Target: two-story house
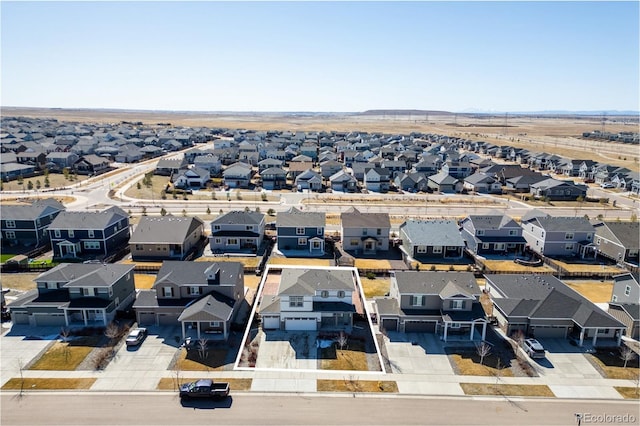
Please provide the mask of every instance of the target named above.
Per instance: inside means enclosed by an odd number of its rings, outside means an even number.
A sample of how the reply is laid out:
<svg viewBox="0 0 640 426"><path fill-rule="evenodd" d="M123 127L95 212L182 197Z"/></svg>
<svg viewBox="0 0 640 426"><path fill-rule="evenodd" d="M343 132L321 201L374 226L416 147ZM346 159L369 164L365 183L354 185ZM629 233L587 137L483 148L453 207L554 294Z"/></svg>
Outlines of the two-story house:
<svg viewBox="0 0 640 426"><path fill-rule="evenodd" d="M142 216L129 241L130 252L134 261L156 260L183 260L188 256L202 248L206 240L203 221L196 217L179 217L168 215L166 216Z"/></svg>
<svg viewBox="0 0 640 426"><path fill-rule="evenodd" d="M594 241L595 229L585 217L554 217L538 210L533 210L522 217L521 224L528 248L541 255L548 256L578 256L582 258L595 258L597 253Z"/></svg>
<svg viewBox="0 0 640 426"><path fill-rule="evenodd" d="M189 338L215 340L228 338L232 323L236 318L238 311L244 300L244 284L243 265L238 262L204 262L164 261L158 273L152 289L140 291L133 306L139 325L174 325L181 324L183 338Z"/></svg>
<svg viewBox="0 0 640 426"><path fill-rule="evenodd" d="M264 238L265 224L265 215L261 213L249 211L231 211L218 217L211 222L211 234L209 238L211 251L214 253L242 252L255 253L262 243Z"/></svg>
<svg viewBox="0 0 640 426"><path fill-rule="evenodd" d="M223 171L224 185L230 188L248 188L253 174L252 168L249 164L238 162L229 166Z"/></svg>
<svg viewBox="0 0 640 426"><path fill-rule="evenodd" d="M287 172L280 167L271 167L260 172L260 176L263 188L269 190L273 190L282 189L286 187L287 183Z"/></svg>
<svg viewBox="0 0 640 426"><path fill-rule="evenodd" d="M350 174L345 170L341 170L330 177L329 179L331 190L335 192L355 192L357 189L358 182L356 178Z"/></svg>
<svg viewBox="0 0 640 426"><path fill-rule="evenodd" d="M367 170L364 174L364 185L368 191L377 192L388 192L391 179L391 174L390 170L380 167L374 167Z"/></svg>
<svg viewBox="0 0 640 426"><path fill-rule="evenodd" d="M326 217L324 212L304 212L292 206L287 212L279 212L276 217L277 249L280 251L291 252L295 250L296 254L308 256L320 256L324 255L324 237Z"/></svg>
<svg viewBox="0 0 640 426"><path fill-rule="evenodd" d="M320 174L311 169L307 169L295 178L294 185L297 190L301 191L306 190L310 191L315 192L322 190L323 186L323 180Z"/></svg>
<svg viewBox="0 0 640 426"><path fill-rule="evenodd" d="M35 280L37 288L22 295L9 305L13 323L35 326L87 326L92 325L105 326L115 318L117 311L124 310L130 306L135 298L134 265L114 264L75 264L63 263L38 276Z"/></svg>
<svg viewBox="0 0 640 426"><path fill-rule="evenodd" d="M638 264L640 244L639 238L640 232L640 226L638 222L610 222L598 221L594 224L595 232L595 243L599 254L617 262Z"/></svg>
<svg viewBox="0 0 640 426"><path fill-rule="evenodd" d="M449 220L407 220L399 227L399 236L402 241L400 248L403 254L403 258L407 262L414 260L424 261L428 260L433 261L440 261L448 259L462 259L465 243L455 221Z"/></svg>
<svg viewBox="0 0 640 426"><path fill-rule="evenodd" d="M354 207L352 207L345 212L341 213L341 237L344 249L349 252L366 255L374 255L380 251L389 251L390 221L388 213L363 213Z"/></svg>
<svg viewBox="0 0 640 426"><path fill-rule="evenodd" d="M277 285L263 293L260 304L260 313L263 329L267 330L271 329L293 331L340 330L350 331L353 324L353 315L357 312L356 301L361 299L353 295L356 291L357 270L353 268L332 267L332 268L289 267L282 268ZM270 273L271 267L266 273Z"/></svg>
<svg viewBox="0 0 640 426"><path fill-rule="evenodd" d="M614 283L608 309L608 313L621 322L626 325L627 329L626 335L636 340L640 338L640 277L638 273L628 273L617 275L613 277Z"/></svg>
<svg viewBox="0 0 640 426"><path fill-rule="evenodd" d="M385 331L434 333L438 335L446 342L454 336L467 340L485 340L487 323L484 311L479 300L481 293L473 274L468 272L394 271L391 275L389 296L375 299L375 308L380 326Z"/></svg>
<svg viewBox="0 0 640 426"><path fill-rule="evenodd" d="M119 207L114 206L100 212L60 212L49 226L48 232L53 252L54 259L81 258L103 258L112 255L127 244L130 236L129 215Z"/></svg>
<svg viewBox="0 0 640 426"><path fill-rule="evenodd" d="M31 204L3 205L0 221L0 234L3 248L14 247L10 251L20 250L20 248L39 247L49 243L49 236L47 232L48 227L58 214L66 209L61 203L53 198L34 200Z"/></svg>
<svg viewBox="0 0 640 426"><path fill-rule="evenodd" d="M522 235L522 229L520 225L508 216L504 215L495 214L493 215L470 215L461 221L461 234L466 243L467 249L473 253L480 255L498 253L522 253L525 245L526 241Z"/></svg>

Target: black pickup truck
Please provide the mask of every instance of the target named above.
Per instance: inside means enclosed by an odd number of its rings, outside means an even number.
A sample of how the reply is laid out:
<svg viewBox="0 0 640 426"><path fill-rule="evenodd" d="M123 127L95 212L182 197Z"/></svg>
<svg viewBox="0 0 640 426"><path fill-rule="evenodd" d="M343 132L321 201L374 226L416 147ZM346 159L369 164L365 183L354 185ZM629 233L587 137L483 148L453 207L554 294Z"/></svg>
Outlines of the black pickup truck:
<svg viewBox="0 0 640 426"><path fill-rule="evenodd" d="M179 394L180 398L223 398L229 396L229 383L223 382L215 382L209 379L203 379L192 382L186 383L180 386L180 390Z"/></svg>

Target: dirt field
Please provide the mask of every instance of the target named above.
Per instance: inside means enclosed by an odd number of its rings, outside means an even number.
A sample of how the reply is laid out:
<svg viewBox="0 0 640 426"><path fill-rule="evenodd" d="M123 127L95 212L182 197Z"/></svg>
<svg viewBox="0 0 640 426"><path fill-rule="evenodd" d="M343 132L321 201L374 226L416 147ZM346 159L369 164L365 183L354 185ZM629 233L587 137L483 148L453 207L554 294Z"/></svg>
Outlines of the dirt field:
<svg viewBox="0 0 640 426"><path fill-rule="evenodd" d="M250 114L198 113L172 113L129 111L59 110L28 108L2 108L2 115L13 115L56 118L62 121L97 122L141 121L146 124L170 123L175 126L195 126L222 127L234 129L307 131L359 131L393 133L428 132L485 141L501 145L508 145L563 155L575 158L593 159L638 170L640 154L638 147L630 144L613 143L582 139L581 133L596 130L611 132L627 131L638 132L638 118L608 116L603 124L603 116L547 117L525 116L475 116L463 114L385 115L329 114L300 115L294 116L275 113Z"/></svg>

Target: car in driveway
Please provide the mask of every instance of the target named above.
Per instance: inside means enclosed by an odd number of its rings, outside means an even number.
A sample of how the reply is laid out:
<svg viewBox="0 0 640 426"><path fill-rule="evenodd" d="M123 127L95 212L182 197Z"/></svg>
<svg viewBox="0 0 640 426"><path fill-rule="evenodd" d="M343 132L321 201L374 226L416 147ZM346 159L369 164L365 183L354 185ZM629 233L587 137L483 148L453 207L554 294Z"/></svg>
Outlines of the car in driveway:
<svg viewBox="0 0 640 426"><path fill-rule="evenodd" d="M143 342L147 335L147 329L138 327L131 330L126 339L126 346L137 346Z"/></svg>
<svg viewBox="0 0 640 426"><path fill-rule="evenodd" d="M532 358L545 358L546 355L544 347L536 339L528 338L523 341L522 346L526 353Z"/></svg>

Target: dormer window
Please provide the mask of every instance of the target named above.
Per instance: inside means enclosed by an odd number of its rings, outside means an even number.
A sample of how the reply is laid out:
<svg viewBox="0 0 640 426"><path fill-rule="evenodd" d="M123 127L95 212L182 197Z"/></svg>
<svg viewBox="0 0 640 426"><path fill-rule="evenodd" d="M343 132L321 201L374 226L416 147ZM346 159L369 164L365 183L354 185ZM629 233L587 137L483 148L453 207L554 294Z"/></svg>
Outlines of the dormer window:
<svg viewBox="0 0 640 426"><path fill-rule="evenodd" d="M450 305L451 309L457 309L455 310L463 309L464 307L464 301L462 300L451 300L451 304Z"/></svg>

